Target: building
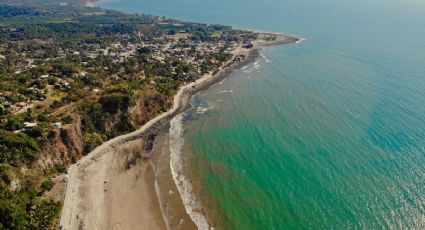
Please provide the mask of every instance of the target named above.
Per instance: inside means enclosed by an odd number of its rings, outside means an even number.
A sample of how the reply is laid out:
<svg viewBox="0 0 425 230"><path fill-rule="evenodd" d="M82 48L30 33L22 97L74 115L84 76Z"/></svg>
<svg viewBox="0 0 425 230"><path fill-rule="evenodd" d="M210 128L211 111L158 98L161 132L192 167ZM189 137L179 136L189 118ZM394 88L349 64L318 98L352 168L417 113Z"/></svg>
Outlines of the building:
<svg viewBox="0 0 425 230"><path fill-rule="evenodd" d="M60 129L62 125L62 123L61 122L57 122L51 125L55 128L56 128Z"/></svg>
<svg viewBox="0 0 425 230"><path fill-rule="evenodd" d="M37 123L24 122L24 124L23 122L24 126L23 131L30 131L34 128L37 127Z"/></svg>

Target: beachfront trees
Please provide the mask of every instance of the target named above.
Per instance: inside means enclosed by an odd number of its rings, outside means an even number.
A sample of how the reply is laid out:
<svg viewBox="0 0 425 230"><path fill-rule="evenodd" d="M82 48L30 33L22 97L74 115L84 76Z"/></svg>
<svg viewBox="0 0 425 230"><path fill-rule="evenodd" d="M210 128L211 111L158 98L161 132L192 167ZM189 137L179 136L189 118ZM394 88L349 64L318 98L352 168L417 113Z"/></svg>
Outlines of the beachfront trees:
<svg viewBox="0 0 425 230"><path fill-rule="evenodd" d="M12 0L13 6L0 7L0 189L0 229L52 229L59 212L59 204L50 201L43 195L53 186L47 178L58 172L64 172L66 164L89 152L106 140L135 129L172 105L172 97L183 84L196 80L203 74L215 72L232 56L223 52L218 52L236 41L244 41L254 33L234 30L225 26L183 22L175 20L135 14L131 15L97 8L89 8L77 4L85 1L67 1L68 7L59 6L55 0ZM38 127L24 129L24 122L37 123ZM76 144L85 150L75 149ZM55 158L60 151L60 159ZM25 173L19 169L25 168Z"/></svg>

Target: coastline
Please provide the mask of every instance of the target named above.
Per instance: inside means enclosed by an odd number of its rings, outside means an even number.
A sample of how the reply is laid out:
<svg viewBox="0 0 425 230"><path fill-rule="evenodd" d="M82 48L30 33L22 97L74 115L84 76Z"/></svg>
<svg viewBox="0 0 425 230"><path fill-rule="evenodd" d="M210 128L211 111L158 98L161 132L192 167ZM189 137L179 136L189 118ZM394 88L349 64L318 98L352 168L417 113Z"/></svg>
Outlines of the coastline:
<svg viewBox="0 0 425 230"><path fill-rule="evenodd" d="M206 75L194 82L182 86L174 97L172 108L154 118L137 130L131 133L116 137L104 143L74 164L69 167L67 177L68 181L65 191L65 197L60 222L62 229L69 229L116 228L125 229L137 226L152 229L165 229L168 225L164 217L156 185L157 181L155 170L149 161L150 156L145 156L140 149L151 135L155 135L161 126L168 123L171 119L185 111L189 105L189 99L198 92L220 81L227 76L234 70L246 65L256 60L261 49L265 47L299 42L301 39L273 33L261 33L260 37L255 42L253 48L246 50L240 48L234 51L234 57L243 54L247 57L241 62L228 61L216 74ZM276 40L265 40L260 38L271 35L275 36ZM193 223L187 225L194 227Z"/></svg>

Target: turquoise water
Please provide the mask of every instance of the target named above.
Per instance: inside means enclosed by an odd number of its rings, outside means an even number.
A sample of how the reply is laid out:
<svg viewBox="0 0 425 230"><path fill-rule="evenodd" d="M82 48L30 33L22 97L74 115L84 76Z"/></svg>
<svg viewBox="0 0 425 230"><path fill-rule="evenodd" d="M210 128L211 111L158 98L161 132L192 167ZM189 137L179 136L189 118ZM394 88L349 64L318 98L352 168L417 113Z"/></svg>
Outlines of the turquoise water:
<svg viewBox="0 0 425 230"><path fill-rule="evenodd" d="M259 58L259 70L250 65L246 69L237 71L223 82L195 97L195 106L187 115L185 126L185 148L192 151L193 171L199 174L202 183L200 195L206 207L216 211L214 225L226 229L425 229L425 2L417 0L398 1L388 0L357 1L267 0L262 1L244 0L161 0L151 1L121 0L102 3L106 7L196 21L227 24L238 27L295 34L308 39L302 44L269 48L263 51L264 58ZM199 106L209 109L205 114L196 113Z"/></svg>

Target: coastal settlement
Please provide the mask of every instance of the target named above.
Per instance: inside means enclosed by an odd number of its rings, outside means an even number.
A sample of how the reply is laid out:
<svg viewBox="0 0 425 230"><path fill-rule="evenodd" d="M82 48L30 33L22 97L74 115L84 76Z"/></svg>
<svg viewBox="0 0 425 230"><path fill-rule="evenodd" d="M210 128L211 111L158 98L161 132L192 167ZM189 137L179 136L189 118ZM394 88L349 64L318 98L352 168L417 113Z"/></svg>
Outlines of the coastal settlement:
<svg viewBox="0 0 425 230"><path fill-rule="evenodd" d="M104 142L116 136L136 130L153 118L171 108L174 96L181 86L197 80L206 75L213 75L226 65L244 60L245 56L239 50L250 50L260 34L250 31L236 30L226 26L191 23L158 17L134 14L126 14L115 11L86 6L86 2L77 0L59 2L51 0L19 1L0 0L0 214L0 227L8 229L52 229L58 226L58 218L63 200L64 182L63 175L69 165L75 162Z"/></svg>

